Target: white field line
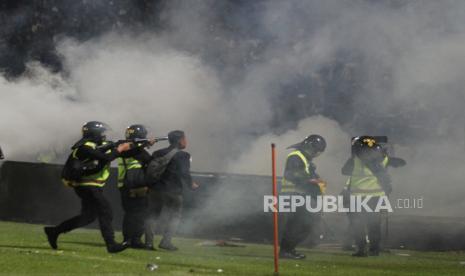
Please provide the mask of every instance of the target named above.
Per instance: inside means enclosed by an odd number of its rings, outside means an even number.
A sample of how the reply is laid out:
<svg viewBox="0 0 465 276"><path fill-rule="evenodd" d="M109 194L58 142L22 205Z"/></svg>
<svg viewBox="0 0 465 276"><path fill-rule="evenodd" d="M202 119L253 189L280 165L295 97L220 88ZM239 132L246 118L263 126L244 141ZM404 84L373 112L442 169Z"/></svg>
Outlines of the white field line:
<svg viewBox="0 0 465 276"><path fill-rule="evenodd" d="M142 262L122 259L112 259L110 254L108 258L93 256L84 256L77 254L73 251L70 252L72 253L64 254L64 251L59 250L55 251L54 251L32 250L34 249L29 250L22 248L0 248L1 251L7 251L12 250L18 252L20 252L33 255L34 254L43 254L55 256L71 257L81 259L103 261L120 263L143 264L147 264L146 262Z"/></svg>

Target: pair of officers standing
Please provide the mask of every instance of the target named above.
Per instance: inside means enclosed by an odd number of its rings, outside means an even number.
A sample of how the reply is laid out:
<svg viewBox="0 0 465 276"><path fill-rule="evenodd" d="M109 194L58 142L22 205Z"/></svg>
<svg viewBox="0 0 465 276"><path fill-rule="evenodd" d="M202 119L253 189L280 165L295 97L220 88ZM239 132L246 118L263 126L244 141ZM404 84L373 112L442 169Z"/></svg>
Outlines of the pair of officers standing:
<svg viewBox="0 0 465 276"><path fill-rule="evenodd" d="M361 136L352 139L352 154L342 169L342 174L349 176L343 194L371 197L369 205L376 204L380 196L389 195L392 190L390 177L386 171L388 166L396 167L405 166L405 161L399 158L391 157L376 139L381 137ZM313 160L326 150L326 140L321 135L310 135L301 142L288 147L294 149L287 157L280 193L285 194L310 196L314 199L325 193L326 183L316 172L316 167ZM280 258L303 259L305 255L296 251L297 245L304 241L320 222L321 214L317 213L308 213L304 206L296 208L296 212L282 213L284 221L284 228L282 237L280 241ZM369 255L379 256L381 237L381 213L349 213L349 234L356 244L357 250L352 256L363 257L368 256L366 236L370 241L369 248ZM317 202L313 199L312 204Z"/></svg>
<svg viewBox="0 0 465 276"><path fill-rule="evenodd" d="M190 155L182 150L186 147L187 141L184 132L178 130L170 132L168 136L170 147L156 151L151 155L143 147L153 145L157 140L146 140L148 130L142 125L133 125L127 128L125 135L127 140L132 142L124 142L116 145L106 141L106 124L92 120L82 127L83 138L72 147L72 153L65 165L64 172L71 163L70 160L90 161L92 165L88 167L78 181L71 181L63 179L65 185L71 186L81 201L81 210L80 214L65 221L56 226L43 228L52 249L57 249L57 238L62 234L87 225L98 219L101 233L109 253L116 253L124 250L128 247L139 248L145 248L153 250L153 233L151 225L146 224L149 215L159 216L162 209L168 209L162 239L158 247L170 250L178 249L170 242L179 222L182 205L182 187L178 187L188 181L193 189L197 187L192 181L190 174ZM121 193L122 206L124 211L123 226L123 242L118 244L115 240L112 223L113 215L111 206L103 193L103 188L110 175L110 163L118 158L118 187ZM153 192L157 198L157 202L149 203L149 190L144 175L144 170L151 161L157 157L165 158L165 170L170 172L163 172L171 183L159 183L165 186L175 186L168 189L162 187L163 192ZM145 231L146 237L146 244L142 243L141 238Z"/></svg>

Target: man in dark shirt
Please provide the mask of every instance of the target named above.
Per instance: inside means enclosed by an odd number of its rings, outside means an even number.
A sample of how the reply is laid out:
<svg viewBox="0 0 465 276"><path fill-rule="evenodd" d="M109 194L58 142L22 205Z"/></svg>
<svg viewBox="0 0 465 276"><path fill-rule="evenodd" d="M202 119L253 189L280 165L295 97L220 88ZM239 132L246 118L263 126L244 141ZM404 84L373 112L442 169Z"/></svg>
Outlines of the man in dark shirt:
<svg viewBox="0 0 465 276"><path fill-rule="evenodd" d="M326 149L326 143L323 137L319 135L310 135L302 142L290 147L295 149L288 156L286 163L283 180L281 187L281 194L306 196L310 196L314 201L319 194L320 196L325 187L325 182L321 180L319 176L316 172L316 167L313 162L313 159L320 155ZM307 212L305 206L297 207L295 212L283 213L282 215L285 219L283 235L280 244L280 258L303 259L306 255L296 252L296 246L303 241L310 234L312 229L319 221L319 214Z"/></svg>
<svg viewBox="0 0 465 276"><path fill-rule="evenodd" d="M56 226L43 228L46 234L50 245L53 249L57 249L57 240L59 235L87 225L98 219L102 236L103 236L108 252L113 253L119 252L125 249L126 245L115 242L112 224L112 210L110 204L103 195L103 188L110 175L110 170L109 168L111 161L118 157L122 152L127 151L130 147L129 143L122 144L115 148L110 147L103 149L106 139L105 134L106 128L104 123L93 121L85 124L82 128L83 138L72 147L73 152L70 158L75 158L90 164L88 169L79 181L72 182L64 180L65 184L74 188L75 192L81 201L81 210L80 214L67 220Z"/></svg>
<svg viewBox="0 0 465 276"><path fill-rule="evenodd" d="M174 153L165 170L161 176L160 181L150 190L149 215L158 220L161 227L162 239L159 244L159 248L173 251L178 249L172 243L172 238L180 221L183 203L183 190L185 186L195 190L199 186L193 182L190 172L190 166L191 158L189 153L183 151L187 145L187 140L183 131L177 130L169 133L168 138L170 145L169 147L155 151L152 155L153 159L158 158ZM153 232L152 223L147 222L146 233L146 247L153 250Z"/></svg>

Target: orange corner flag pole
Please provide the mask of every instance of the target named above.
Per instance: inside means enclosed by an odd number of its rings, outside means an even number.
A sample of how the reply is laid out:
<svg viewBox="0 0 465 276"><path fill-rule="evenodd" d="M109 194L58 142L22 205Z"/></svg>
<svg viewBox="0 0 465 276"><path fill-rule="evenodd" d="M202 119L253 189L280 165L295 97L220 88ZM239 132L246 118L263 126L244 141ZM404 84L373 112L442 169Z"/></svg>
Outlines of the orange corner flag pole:
<svg viewBox="0 0 465 276"><path fill-rule="evenodd" d="M277 200L277 186L276 163L276 147L274 143L271 144L272 154L272 190L274 201L273 223L274 229L273 237L274 241L274 270L275 274L279 274L279 266L278 259L279 261L278 252L278 223Z"/></svg>

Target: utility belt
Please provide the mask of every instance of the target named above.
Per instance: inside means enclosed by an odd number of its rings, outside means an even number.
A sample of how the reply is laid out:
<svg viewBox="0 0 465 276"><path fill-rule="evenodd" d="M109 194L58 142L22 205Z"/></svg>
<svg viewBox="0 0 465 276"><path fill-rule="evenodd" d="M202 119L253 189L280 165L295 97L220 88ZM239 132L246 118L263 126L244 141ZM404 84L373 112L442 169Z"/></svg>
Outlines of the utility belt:
<svg viewBox="0 0 465 276"><path fill-rule="evenodd" d="M307 194L308 192L305 188L300 185L298 186L292 182L289 181L284 179L281 185L280 193L292 193ZM314 185L320 192L323 196L326 192L326 182L321 182L317 183L309 183L305 185Z"/></svg>
<svg viewBox="0 0 465 276"><path fill-rule="evenodd" d="M62 179L62 181L65 186L73 188L85 186L102 187L105 185L106 181L107 180L87 180L77 181L73 181Z"/></svg>
<svg viewBox="0 0 465 276"><path fill-rule="evenodd" d="M145 197L147 196L149 192L149 188L147 187L141 187L137 188L131 188L133 189L121 188L123 193L124 192L128 194L129 198L140 198Z"/></svg>

